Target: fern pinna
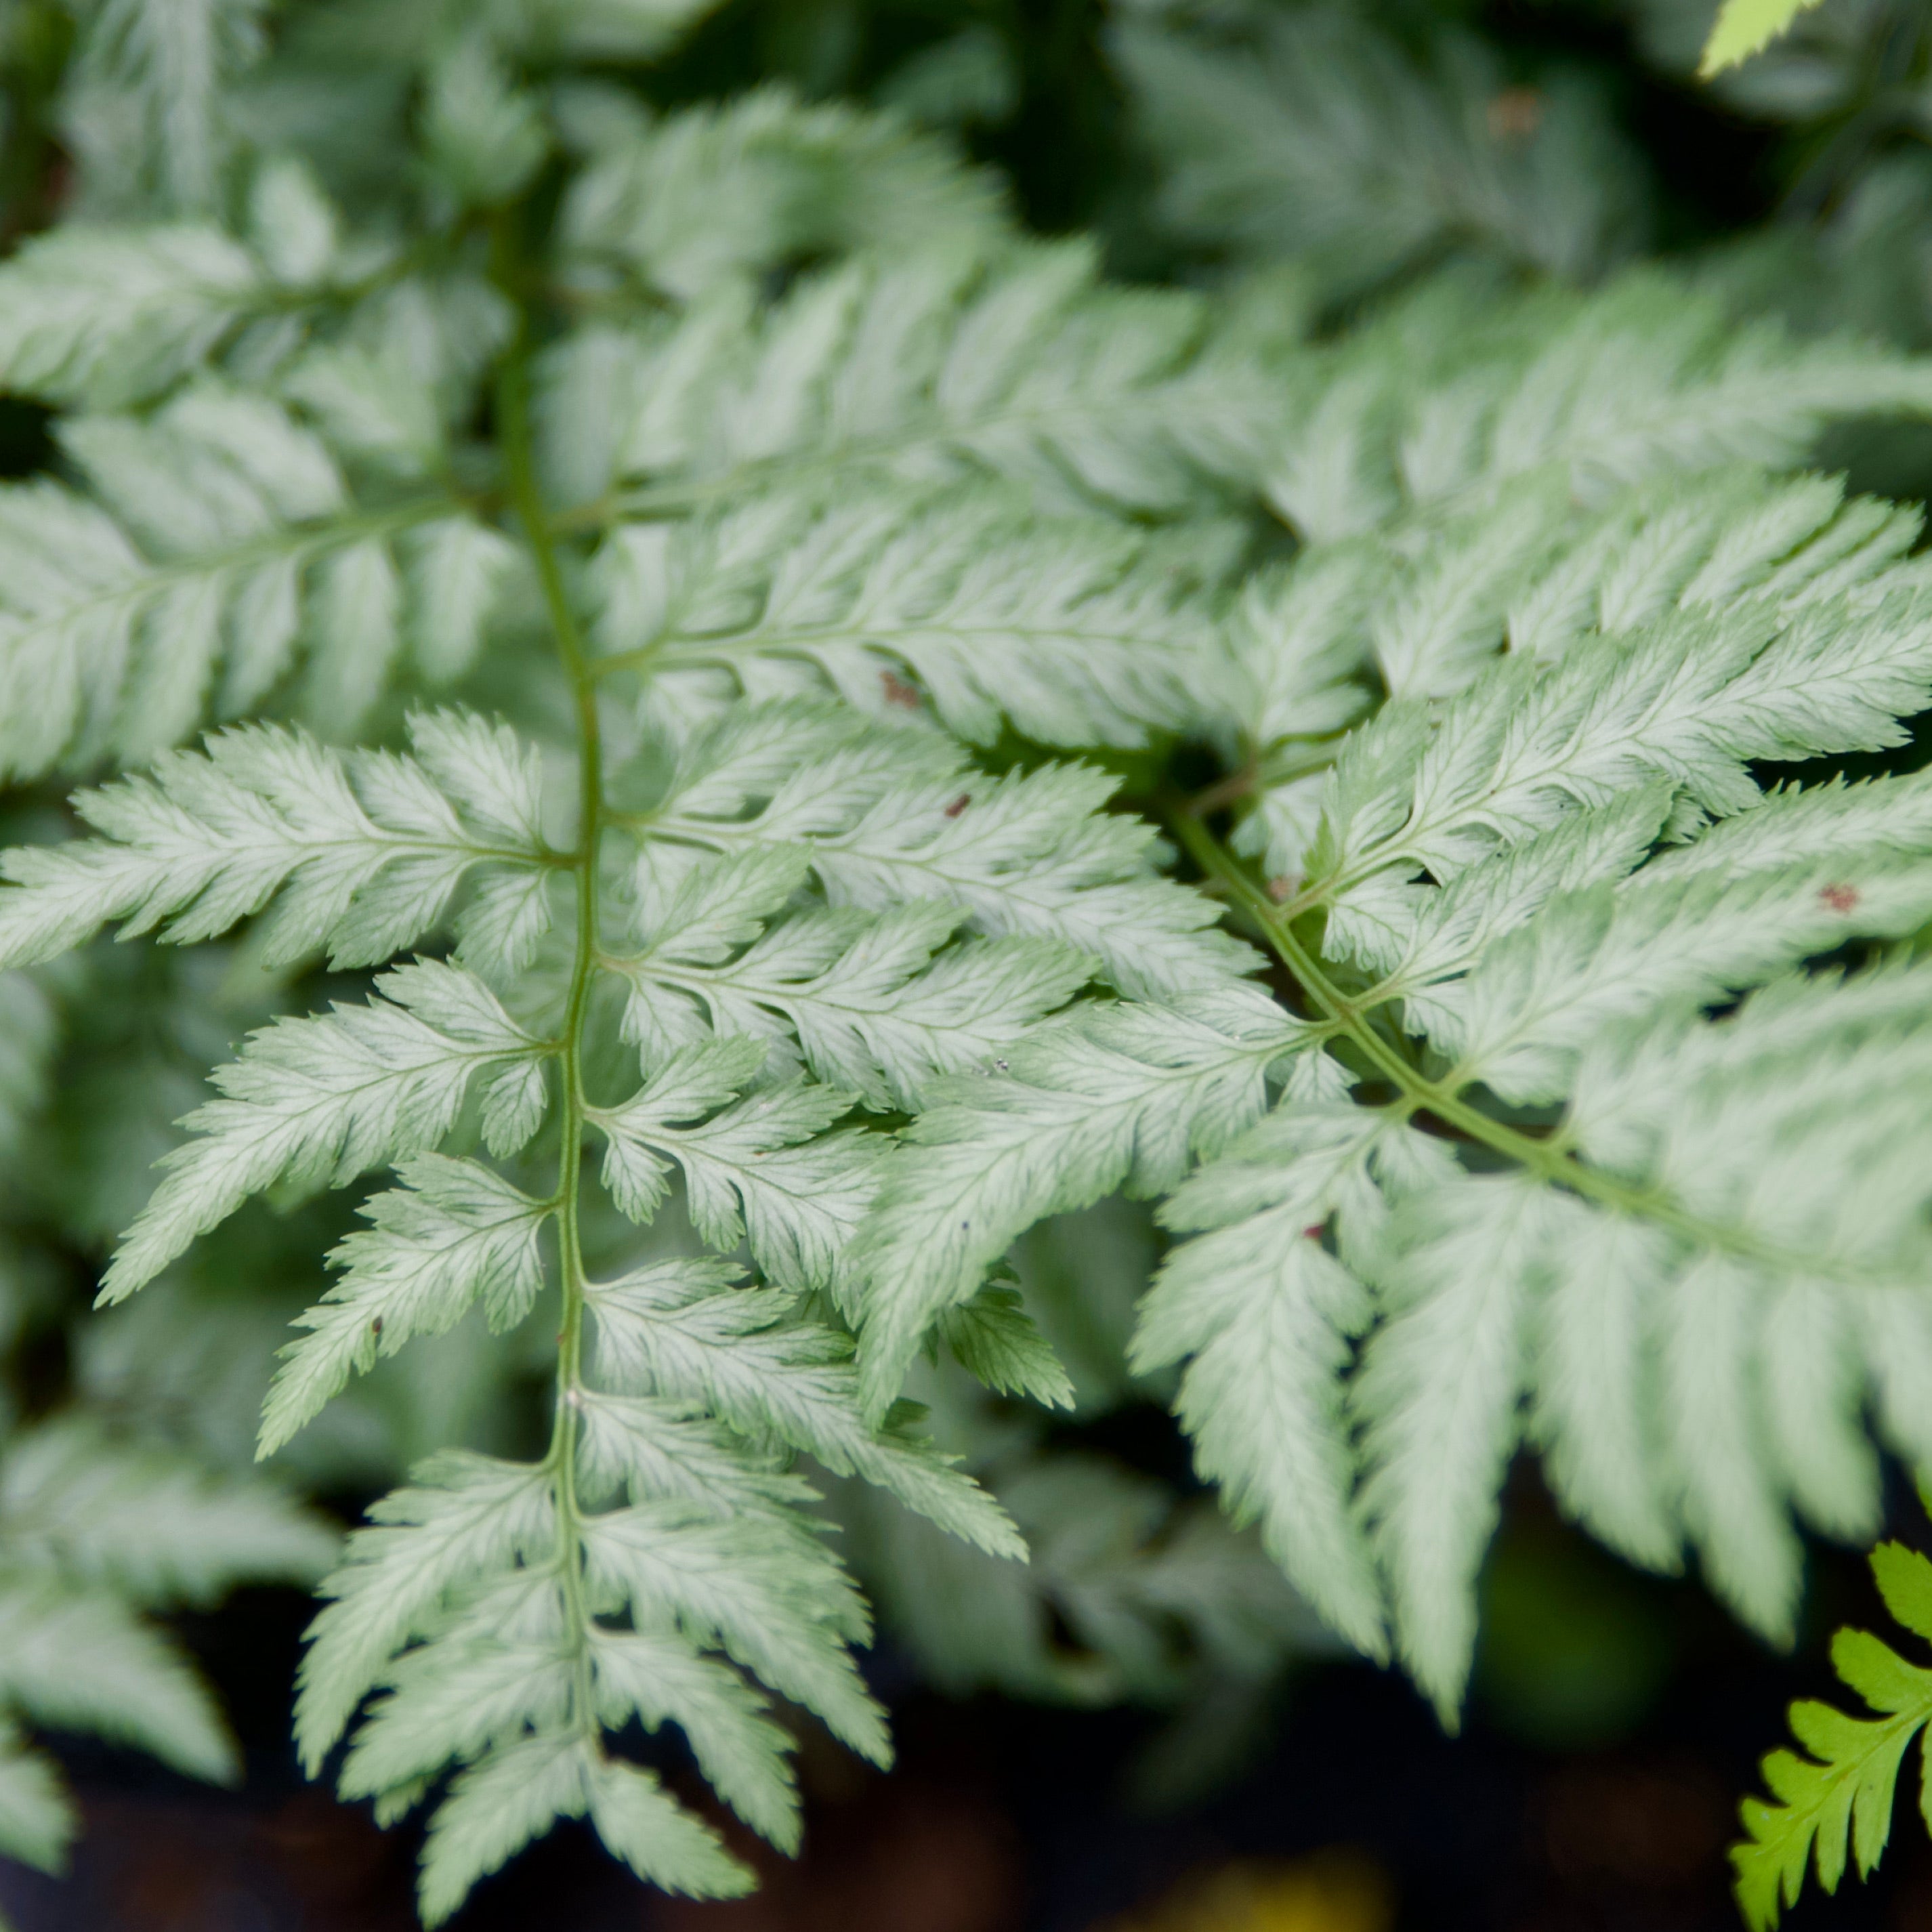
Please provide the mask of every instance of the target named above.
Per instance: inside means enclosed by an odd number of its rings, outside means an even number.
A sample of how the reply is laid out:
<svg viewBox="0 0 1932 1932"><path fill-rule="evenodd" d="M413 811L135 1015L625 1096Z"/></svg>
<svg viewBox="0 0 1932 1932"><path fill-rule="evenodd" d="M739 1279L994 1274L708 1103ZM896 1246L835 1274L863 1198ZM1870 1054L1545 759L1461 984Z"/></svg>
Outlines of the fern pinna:
<svg viewBox="0 0 1932 1932"><path fill-rule="evenodd" d="M1809 1757L1779 1749L1765 1758L1762 1771L1778 1803L1748 1798L1741 1808L1747 1837L1732 1850L1738 1901L1754 1932L1776 1925L1783 1908L1796 1903L1814 1857L1818 1878L1827 1892L1835 1891L1852 1853L1861 1878L1870 1876L1888 1837L1897 1784L1906 1754L1932 1716L1932 1671L1902 1658L1885 1642L1865 1631L1846 1629L1834 1637L1831 1658L1840 1678L1864 1700L1874 1717L1852 1717L1820 1702L1803 1700L1791 1707L1792 1726ZM1886 1543L1871 1552L1872 1571L1887 1609L1917 1637L1932 1637L1932 1562L1896 1543Z"/></svg>
<svg viewBox="0 0 1932 1932"><path fill-rule="evenodd" d="M0 490L0 766L23 784L77 773L80 836L44 812L0 863L0 1100L28 1118L56 1029L84 1038L115 982L97 932L205 950L260 1024L214 1080L104 1273L101 1298L202 1293L196 1262L264 1195L300 1221L326 1190L368 1186L267 1391L258 1447L287 1459L410 1342L482 1320L550 1375L548 1444L522 1456L451 1433L352 1534L310 1635L296 1724L303 1760L390 1820L429 1804L421 1903L430 1923L557 1818L582 1817L644 1879L718 1896L751 1871L624 1736L674 1725L718 1798L780 1848L798 1842L788 1704L877 1760L887 1731L855 1660L870 1614L828 1532L838 1522L935 1676L1073 1698L1172 1690L1202 1653L1256 1673L1304 1627L1226 1525L1019 1430L990 1493L955 1458L974 1445L968 1381L1050 1407L1164 1374L1202 1469L1314 1611L1367 1654L1396 1653L1453 1722L1474 1642L1474 1585L1509 1456L1533 1443L1565 1508L1632 1560L1668 1569L1690 1547L1740 1614L1774 1636L1792 1624L1803 1517L1843 1536L1876 1524L1868 1394L1892 1446L1932 1468L1922 1132L1932 790L1917 777L1804 784L1802 760L1894 746L1932 686L1932 607L1914 514L1790 471L1836 417L1932 409L1932 370L1866 345L1742 325L1684 282L1638 275L1583 297L1438 277L1340 337L1309 339L1292 289L1264 278L1216 297L1108 284L1087 245L1021 237L995 185L901 121L771 93L653 118L607 75L671 47L702 0L294 8L270 45L252 5L208 3L191 86L155 50L168 9L118 0L92 13L68 81L76 212L0 268L0 382L54 408L55 472ZM1057 1357L1045 1222L1126 1191L1157 1198L1170 1244L1131 1336ZM9 1771L0 1785L5 1843L52 1859L49 1786ZM350 143L275 106L347 97L367 106ZM1191 797L1163 777L1184 741L1219 753L1226 775ZM277 1570L312 1568L314 1525L290 1516ZM1070 1660L1045 1636L1047 1599L1093 1652Z"/></svg>

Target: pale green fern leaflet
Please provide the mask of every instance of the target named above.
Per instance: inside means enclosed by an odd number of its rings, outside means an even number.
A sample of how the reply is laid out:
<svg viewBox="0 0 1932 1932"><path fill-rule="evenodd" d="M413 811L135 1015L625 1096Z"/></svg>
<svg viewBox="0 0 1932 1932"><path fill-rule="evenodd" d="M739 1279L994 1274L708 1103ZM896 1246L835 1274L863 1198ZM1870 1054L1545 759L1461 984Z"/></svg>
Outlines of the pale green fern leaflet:
<svg viewBox="0 0 1932 1932"><path fill-rule="evenodd" d="M870 1618L832 1527L940 1678L1076 1698L1253 1696L1313 1606L1361 1649L1398 1654L1453 1716L1473 1642L1473 1586L1508 1457L1533 1442L1567 1508L1636 1560L1668 1568L1688 1549L1760 1627L1789 1628L1803 1518L1855 1535L1876 1520L1868 1399L1888 1444L1932 1466L1923 1168L1932 794L1918 778L1766 790L1763 766L1894 746L1932 680L1932 621L1912 515L1784 471L1836 418L1932 406L1924 366L1878 348L1744 327L1673 280L1502 297L1442 278L1320 343L1277 282L1221 296L1108 284L1089 244L1021 239L986 180L893 118L766 94L651 118L609 78L696 22L697 0L316 5L283 32L250 6L114 4L94 8L69 94L80 211L0 266L0 382L54 407L57 472L0 492L0 771L97 781L0 862L0 1136L33 1142L63 1001L93 1028L115 996L93 935L182 945L252 1018L105 1272L104 1298L211 1293L266 1224L326 1226L326 1191L364 1189L268 1390L260 1449L296 1451L410 1362L542 1360L547 1438L468 1433L484 1402L436 1408L325 1588L302 1678L299 1747L386 1820L430 1807L421 1900L432 1922L558 1817L583 1818L645 1879L700 1894L742 1890L749 1869L626 1740L674 1726L718 1797L775 1845L796 1844L796 1727L812 1720L876 1760L890 1744L859 1662ZM1244 1532L1050 1442L1023 1406L1126 1400L1130 1359L1163 1384ZM1138 1316L1082 1339L1036 1264L1066 1224L1123 1189L1159 1198L1168 1234ZM113 1583L137 1737L214 1770L216 1733L130 1612L244 1574L208 1510L202 1569ZM62 1832L46 1774L8 1741L0 1832L48 1858ZM1157 790L1184 739L1217 752L1226 776L1191 802ZM106 1694L63 1716L26 1679L6 1686L16 1720L112 1722ZM313 1534L280 1522L278 1574L306 1566Z"/></svg>
<svg viewBox="0 0 1932 1932"><path fill-rule="evenodd" d="M788 1734L766 1713L755 1679L876 1758L887 1742L849 1649L868 1632L865 1608L817 1527L794 1454L868 1483L1001 1559L1024 1553L1006 1514L919 1433L911 1412L868 1418L847 1334L827 1311L853 1307L847 1251L870 1201L884 1143L853 1110L905 1104L1064 1000L1096 970L1092 939L1133 984L1227 952L1203 908L1148 868L1145 829L1100 814L1112 782L1077 770L988 782L924 724L880 726L819 700L654 710L649 631L622 660L671 746L646 738L607 771L607 718L633 728L604 688L535 475L521 340L505 359L496 404L521 564L542 592L577 731L554 762L576 794L567 806L532 746L467 711L416 713L410 753L334 751L283 726L240 726L82 799L97 838L10 854L0 958L45 961L106 924L192 944L260 915L264 958L376 967L418 945L439 949L385 972L368 999L264 1028L226 1069L108 1272L106 1299L130 1294L266 1189L310 1190L397 1168L334 1257L340 1278L287 1349L262 1424L265 1450L287 1441L357 1373L479 1304L499 1329L555 1305L561 1337L553 1438L535 1463L454 1454L429 1463L353 1538L304 1664L298 1733L316 1769L374 1691L343 1766L343 1788L398 1816L453 1772L431 1821L422 1901L433 1920L555 1816L588 1815L612 1850L659 1884L716 1894L748 1882L713 1832L605 1741L633 1718L680 1725L722 1795L782 1846L796 1840ZM588 1136L614 1207L648 1225L675 1187L698 1243L760 1274L678 1250L600 1272L583 1232ZM1084 532L1055 624L1111 623L1124 646L1142 607L1171 622L1174 590L1118 587L1137 553ZM1159 698L1116 729L1140 735L1179 687ZM895 644L898 662L938 679L938 662ZM1131 955L1112 931L1120 920L1148 928ZM935 592L957 601L962 556Z"/></svg>
<svg viewBox="0 0 1932 1932"><path fill-rule="evenodd" d="M232 1783L240 1774L238 1754L212 1698L182 1649L150 1620L150 1613L184 1606L208 1607L237 1582L314 1582L326 1570L338 1546L330 1528L263 1480L218 1476L162 1443L109 1436L80 1418L68 1418L16 1435L0 1467L0 1850L44 1870L61 1870L80 1825L76 1809L51 1760L29 1744L23 1726L86 1730L148 1751L174 1768L198 1778Z"/></svg>
<svg viewBox="0 0 1932 1932"><path fill-rule="evenodd" d="M1688 1541L1738 1611L1773 1635L1790 1632L1800 1575L1789 1508L1838 1535L1868 1534L1877 1520L1876 1466L1860 1425L1868 1390L1891 1442L1922 1460L1932 1330L1924 1297L1926 974L1910 956L1840 978L1801 970L1852 941L1908 941L1932 916L1923 779L1761 792L1748 764L1892 745L1932 683L1932 613L1905 548L1916 526L1822 485L1726 476L1547 517L1473 617L1454 619L1453 697L1405 696L1384 629L1379 677L1373 550L1316 545L1237 611L1230 641L1262 696L1227 722L1325 738L1305 812L1272 821L1264 887L1180 804L1175 836L1274 953L1296 990L1296 1015L1243 984L1048 1022L1006 1054L1000 1075L940 1089L890 1164L866 1231L862 1362L875 1405L890 1395L928 1326L970 1297L1018 1229L1121 1186L1173 1194L1162 1216L1181 1234L1143 1311L1136 1360L1185 1365L1178 1406L1202 1459L1312 1603L1367 1650L1393 1641L1448 1718L1458 1708L1474 1634L1473 1587L1506 1460L1526 1438L1541 1448L1565 1508L1635 1561L1675 1568ZM1402 537L1415 571L1412 628L1456 608L1460 521ZM1490 524L1530 514L1504 490Z"/></svg>

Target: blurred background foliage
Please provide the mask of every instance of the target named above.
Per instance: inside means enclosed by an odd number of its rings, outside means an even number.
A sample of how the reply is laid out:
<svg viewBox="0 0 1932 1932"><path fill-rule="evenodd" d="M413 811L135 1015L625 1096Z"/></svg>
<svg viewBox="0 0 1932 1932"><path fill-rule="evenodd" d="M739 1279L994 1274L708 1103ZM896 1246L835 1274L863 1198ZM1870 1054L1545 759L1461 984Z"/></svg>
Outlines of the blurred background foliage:
<svg viewBox="0 0 1932 1932"><path fill-rule="evenodd" d="M1688 1588L1636 1576L1569 1532L1525 1471L1488 1572L1473 1736L1450 1747L1400 1684L1342 1664L1256 1548L1198 1489L1158 1383L1127 1378L1121 1348L1158 1238L1143 1209L1117 1202L1030 1234L1012 1264L1076 1386L1070 1418L1002 1400L935 1364L916 1391L1014 1511L1036 1550L1030 1571L996 1564L856 1492L832 1498L886 1624L876 1675L905 1717L908 1771L890 1796L826 1752L806 1760L815 1820L807 1860L742 1906L614 1906L568 1834L481 1898L461 1922L961 1932L1020 1924L1247 1932L1376 1932L1400 1925L1690 1926L1730 1923L1721 1858L1730 1810L1789 1694L1826 1682L1818 1632L1870 1611L1856 1563L1821 1552L1801 1664L1768 1660ZM558 106L588 143L602 114L638 118L760 88L886 109L985 167L981 187L1042 232L1093 230L1119 275L1256 291L1326 332L1426 274L1587 286L1659 256L1686 268L1735 310L1932 346L1932 5L1925 0L1823 0L1774 49L1708 86L1694 78L1710 0L728 0L667 63ZM98 947L64 977L0 978L0 1402L14 1427L74 1408L239 1472L288 1319L320 1295L319 1257L352 1225L339 1202L291 1198L237 1216L158 1292L103 1316L87 1312L97 1268L211 1064L298 994L242 945L179 955ZM302 1601L293 1592L187 1624L250 1749L250 1792L225 1813L113 1756L68 1753L96 1827L73 1886L0 1886L23 1925L193 1928L398 1925L406 1855L295 1784L283 1720ZM158 154L152 195L194 194L112 60L79 61L80 28L119 0L14 0L0 5L0 226L16 237L76 206L110 218L132 147ZM348 1516L427 1448L456 1440L514 1453L536 1439L547 1367L540 1323L528 1359L468 1327L386 1362L276 1460L286 1483ZM349 202L381 196L392 128L406 113L356 52L384 23L381 0L244 8L243 116L278 125L281 50L338 46L343 84L326 112L280 129ZM790 263L916 214L866 208L832 140L758 148L729 180L760 183L758 207L706 199L703 173L657 258L668 288L692 248L730 248L732 222L771 224L746 255ZM1846 432L1829 453L1861 489L1932 496L1932 431ZM1901 1846L1880 1888L1803 1909L1792 1925L1932 1923L1926 1858ZM40 413L0 404L0 474L28 475L51 460ZM62 809L51 789L0 796L8 843ZM1366 1847L1339 1865L1302 1856L1334 1844Z"/></svg>

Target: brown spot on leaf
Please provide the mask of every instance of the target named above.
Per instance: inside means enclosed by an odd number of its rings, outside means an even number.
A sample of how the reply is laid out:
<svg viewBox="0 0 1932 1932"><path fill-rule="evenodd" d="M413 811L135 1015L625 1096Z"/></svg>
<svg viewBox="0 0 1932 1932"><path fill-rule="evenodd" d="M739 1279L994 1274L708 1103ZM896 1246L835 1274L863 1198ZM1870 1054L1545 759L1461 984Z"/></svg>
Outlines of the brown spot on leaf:
<svg viewBox="0 0 1932 1932"><path fill-rule="evenodd" d="M1528 141L1538 131L1545 110L1544 98L1536 88L1526 86L1513 86L1500 91L1487 102L1486 119L1490 139L1499 143L1514 143Z"/></svg>
<svg viewBox="0 0 1932 1932"><path fill-rule="evenodd" d="M1285 902L1292 896L1298 888L1298 881L1292 877L1280 876L1270 879L1267 883L1266 889L1270 899L1278 904Z"/></svg>
<svg viewBox="0 0 1932 1932"><path fill-rule="evenodd" d="M920 704L920 694L916 688L889 669L880 673L880 682L886 702L906 710L917 710Z"/></svg>
<svg viewBox="0 0 1932 1932"><path fill-rule="evenodd" d="M944 808L944 815L950 819L958 818L971 802L971 794L962 794Z"/></svg>
<svg viewBox="0 0 1932 1932"><path fill-rule="evenodd" d="M1820 889L1819 896L1822 902L1833 911L1847 915L1858 905L1860 896L1856 889L1847 884L1833 884L1825 886Z"/></svg>

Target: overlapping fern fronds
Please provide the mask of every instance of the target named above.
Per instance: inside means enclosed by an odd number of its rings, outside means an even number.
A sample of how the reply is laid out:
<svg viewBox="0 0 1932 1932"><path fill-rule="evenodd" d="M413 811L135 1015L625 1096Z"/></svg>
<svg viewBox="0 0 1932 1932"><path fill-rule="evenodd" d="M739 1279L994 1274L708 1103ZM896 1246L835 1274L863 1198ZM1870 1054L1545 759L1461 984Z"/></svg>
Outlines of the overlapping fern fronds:
<svg viewBox="0 0 1932 1932"><path fill-rule="evenodd" d="M1222 297L1109 283L1088 244L1022 239L987 182L899 120L770 94L653 116L608 82L705 10L681 0L313 7L254 59L253 31L176 80L134 56L152 9L104 8L83 64L197 127L218 194L140 172L0 266L0 384L54 408L58 471L0 495L0 760L14 778L79 770L91 784L0 863L0 1132L38 1118L58 1012L107 1003L106 968L47 969L96 936L207 949L259 1025L218 1069L104 1274L103 1297L196 1295L198 1244L242 1240L262 1197L325 1234L329 1276L281 1352L259 1436L273 1454L432 1336L543 1364L548 1436L443 1434L352 1535L310 1635L296 1724L303 1759L390 1820L431 1806L420 1899L432 1923L556 1818L583 1817L644 1878L710 1896L742 1890L749 1869L630 1748L632 1728L680 1730L712 1790L755 1832L795 1846L797 1713L876 1760L890 1745L859 1662L870 1614L829 1532L838 1521L940 1678L1077 1699L1257 1682L1306 1628L1257 1546L1348 1642L1400 1656L1453 1722L1474 1642L1474 1586L1510 1455L1534 1446L1567 1509L1638 1562L1703 1566L1758 1628L1790 1629L1803 1520L1852 1536L1876 1522L1869 1402L1890 1445L1932 1468L1932 1307L1924 1299L1932 791L1922 778L1786 782L1805 760L1894 748L1932 688L1932 604L1912 513L1791 470L1840 417L1932 412L1932 370L1875 346L1750 326L1660 276L1504 296L1450 274L1315 344L1275 284ZM1244 1533L1017 1424L952 1424L962 1370L1010 1400L1066 1404L1101 1370L1056 1358L1048 1291L1005 1258L1028 1228L1126 1190L1156 1198L1172 1237L1131 1342L1080 1346L1163 1387ZM345 71L395 107L356 165L275 100L328 100ZM1184 738L1220 754L1226 775L1191 800L1160 778ZM1406 215L1384 268L1431 245Z"/></svg>

